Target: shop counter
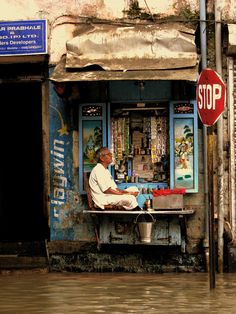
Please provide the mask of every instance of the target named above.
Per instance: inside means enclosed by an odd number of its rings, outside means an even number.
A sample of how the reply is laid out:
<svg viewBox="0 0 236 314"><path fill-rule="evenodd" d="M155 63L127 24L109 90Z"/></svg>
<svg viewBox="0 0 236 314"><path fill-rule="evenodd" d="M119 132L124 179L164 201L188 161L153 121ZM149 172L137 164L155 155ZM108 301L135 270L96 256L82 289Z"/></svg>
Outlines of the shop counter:
<svg viewBox="0 0 236 314"><path fill-rule="evenodd" d="M83 213L92 214L99 214L120 215L130 215L147 214L149 213L153 215L190 215L194 214L195 211L192 209L184 209L182 210L147 210L149 211L143 210L139 211L119 210L83 210Z"/></svg>
<svg viewBox="0 0 236 314"><path fill-rule="evenodd" d="M185 252L186 234L186 218L194 214L195 210L191 209L161 210L156 210L151 209L149 210L135 211L121 210L123 211L109 210L84 210L83 213L91 216L94 222L98 244L129 244L134 245L138 244L153 245L180 246L182 251ZM140 237L138 227L137 218L142 218L141 221L153 222L152 226L152 230L150 238L150 243L144 243Z"/></svg>

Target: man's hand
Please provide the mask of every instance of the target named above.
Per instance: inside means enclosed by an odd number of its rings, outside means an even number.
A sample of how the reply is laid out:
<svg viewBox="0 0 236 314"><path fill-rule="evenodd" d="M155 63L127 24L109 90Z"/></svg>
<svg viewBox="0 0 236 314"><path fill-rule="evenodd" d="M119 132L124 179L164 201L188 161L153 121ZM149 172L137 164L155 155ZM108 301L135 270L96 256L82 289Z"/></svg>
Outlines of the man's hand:
<svg viewBox="0 0 236 314"><path fill-rule="evenodd" d="M134 195L136 197L138 194L138 192L131 192L131 191L127 193L130 195Z"/></svg>
<svg viewBox="0 0 236 314"><path fill-rule="evenodd" d="M103 192L107 194L123 195L132 195L136 197L139 193L139 191L131 191L123 190L118 188L114 189L110 188L105 191Z"/></svg>

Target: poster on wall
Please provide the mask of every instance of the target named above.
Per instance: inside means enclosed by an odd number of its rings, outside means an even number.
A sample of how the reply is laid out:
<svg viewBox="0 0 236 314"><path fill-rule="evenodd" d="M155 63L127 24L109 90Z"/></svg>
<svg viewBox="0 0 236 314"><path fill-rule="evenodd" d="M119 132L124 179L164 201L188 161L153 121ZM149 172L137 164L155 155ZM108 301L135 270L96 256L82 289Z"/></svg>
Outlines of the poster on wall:
<svg viewBox="0 0 236 314"><path fill-rule="evenodd" d="M194 154L194 139L193 122L193 118L177 119L177 117L174 121L174 150L175 148L174 155L175 162L174 173L174 187L179 188L194 189L194 162L193 158Z"/></svg>
<svg viewBox="0 0 236 314"><path fill-rule="evenodd" d="M106 128L106 110L106 103L87 103L85 104L81 104L79 108L79 143L81 143L79 146L79 188L81 195L86 193L84 186L84 176L88 177L89 174L93 168L97 164L96 155L96 150L103 146L105 146L107 137Z"/></svg>
<svg viewBox="0 0 236 314"><path fill-rule="evenodd" d="M91 172L91 171L96 164L95 154L96 150L102 146L102 120L90 120L88 121L83 121L83 164L84 172Z"/></svg>
<svg viewBox="0 0 236 314"><path fill-rule="evenodd" d="M170 103L170 143L170 188L182 188L186 189L186 193L197 193L198 191L198 120L196 100L192 100L188 101L174 101Z"/></svg>

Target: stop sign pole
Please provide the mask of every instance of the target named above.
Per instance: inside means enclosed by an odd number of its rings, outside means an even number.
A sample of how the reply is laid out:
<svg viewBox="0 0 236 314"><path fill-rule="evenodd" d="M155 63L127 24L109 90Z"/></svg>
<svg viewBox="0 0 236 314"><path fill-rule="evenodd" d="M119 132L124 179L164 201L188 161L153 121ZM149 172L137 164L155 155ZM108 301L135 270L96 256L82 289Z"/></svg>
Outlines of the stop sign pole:
<svg viewBox="0 0 236 314"><path fill-rule="evenodd" d="M208 68L204 68L200 74L197 84L197 95L196 93L198 112L199 116L204 126L208 127L214 125L224 110L225 100L225 85L223 81L217 72ZM213 137L212 133L208 141L209 149L209 159L211 162L209 167L207 163L207 171L211 172L209 183L211 193L209 198L208 194L208 201L211 205L206 204L206 207L208 218L209 250L209 260L210 282L210 288L215 288L215 257L214 222L213 190L214 187L213 182ZM205 144L205 149L206 160L208 160L207 146Z"/></svg>

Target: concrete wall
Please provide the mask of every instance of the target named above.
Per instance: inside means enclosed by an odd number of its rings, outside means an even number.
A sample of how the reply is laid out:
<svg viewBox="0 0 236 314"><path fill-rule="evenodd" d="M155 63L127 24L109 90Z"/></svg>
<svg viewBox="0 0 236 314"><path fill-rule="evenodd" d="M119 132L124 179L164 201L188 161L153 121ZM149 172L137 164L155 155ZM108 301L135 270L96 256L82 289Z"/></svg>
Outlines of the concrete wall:
<svg viewBox="0 0 236 314"><path fill-rule="evenodd" d="M105 19L114 19L126 17L127 11L129 11L134 1L130 0L67 0L61 1L51 0L14 0L10 1L6 0L1 0L1 6L0 19L3 20L30 19L47 18L51 23L61 16L78 16L83 17L87 16ZM148 0L149 1L139 0L138 5L141 11L148 14L157 15L161 18L173 15L180 16L188 11L194 13L199 10L199 0L166 0L164 1ZM236 5L234 0L221 0L222 10L222 19L233 19L236 11ZM213 10L214 1L211 0L206 1L209 12Z"/></svg>
<svg viewBox="0 0 236 314"><path fill-rule="evenodd" d="M161 19L176 16L181 19L193 19L198 17L199 5L199 1L195 0L167 0L163 1L149 0L150 1L138 0L138 7L131 4L135 1L129 0L68 0L61 1L35 0L14 0L16 1L1 0L0 20L4 21L13 20L47 19L49 24L48 33L48 41L50 57L50 63L56 64L65 50L65 42L73 37L73 33L75 29L75 25L83 21L88 18L93 19L117 20L129 18L138 23L141 22L136 18L148 18L153 17L158 20ZM222 0L222 19L233 19L236 14L236 6L233 0ZM213 10L213 0L207 1L209 13Z"/></svg>

